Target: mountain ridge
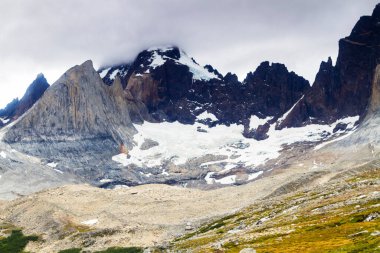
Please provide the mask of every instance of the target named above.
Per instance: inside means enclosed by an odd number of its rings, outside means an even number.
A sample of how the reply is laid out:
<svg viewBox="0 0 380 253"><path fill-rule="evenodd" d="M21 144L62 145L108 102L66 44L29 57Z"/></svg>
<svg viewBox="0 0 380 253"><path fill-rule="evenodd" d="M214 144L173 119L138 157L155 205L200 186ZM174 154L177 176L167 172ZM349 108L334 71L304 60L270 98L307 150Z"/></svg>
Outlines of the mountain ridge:
<svg viewBox="0 0 380 253"><path fill-rule="evenodd" d="M96 185L103 185L104 179L115 183L105 185L112 187L117 184L128 185L151 183L188 184L195 187L208 187L245 183L273 168L280 168L275 159L280 159L282 153L291 154L292 147L304 145L308 148L355 131L365 115L373 85L372 62L367 63L366 58L375 59L379 52L375 46L368 50L347 40L356 37L373 45L379 40L376 34L380 32L374 22L379 18L374 10L374 16L361 18L349 37L341 40L337 64L333 66L331 58L321 64L313 86L309 82L288 69L283 64L263 62L240 83L235 74L227 73L224 77L210 65L202 66L182 50L174 46L150 48L139 53L133 62L94 70L91 60L70 69L57 80L28 112L5 133L4 140L16 149L47 160L53 156L60 171L76 173ZM372 35L362 35L371 28ZM190 148L180 153L183 147Z"/></svg>

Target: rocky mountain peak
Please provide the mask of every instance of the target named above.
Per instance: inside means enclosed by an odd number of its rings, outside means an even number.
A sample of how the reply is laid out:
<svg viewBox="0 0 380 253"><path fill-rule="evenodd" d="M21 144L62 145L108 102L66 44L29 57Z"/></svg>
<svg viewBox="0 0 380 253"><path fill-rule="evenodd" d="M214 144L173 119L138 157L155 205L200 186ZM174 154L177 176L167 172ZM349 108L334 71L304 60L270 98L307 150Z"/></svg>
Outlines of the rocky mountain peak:
<svg viewBox="0 0 380 253"><path fill-rule="evenodd" d="M35 102L39 100L40 98L49 87L49 85L46 79L42 73L39 73L36 78L28 87L25 93L21 99L15 99L4 108L5 109L0 110L0 116L3 120L3 122L9 123L18 118L33 106Z"/></svg>
<svg viewBox="0 0 380 253"><path fill-rule="evenodd" d="M372 14L372 17L375 19L380 20L380 3L378 4L377 4Z"/></svg>
<svg viewBox="0 0 380 253"><path fill-rule="evenodd" d="M271 64L267 61L260 64L255 71L249 73L243 83L247 86L247 95L249 100L254 102L255 105L253 109L255 115L256 114L260 113L267 116L279 116L286 112L310 87L309 82L303 78L297 75L293 72L289 72L284 64L276 63Z"/></svg>
<svg viewBox="0 0 380 253"><path fill-rule="evenodd" d="M174 69L178 66L185 69L192 74L193 80L203 80L207 81L214 78L219 79L221 75L214 69L209 65L205 67L200 66L192 57L188 56L185 51L175 46L169 46L167 47L154 47L143 51L139 53L131 67L130 75L135 74L139 75L152 73L154 77L156 71L160 72L161 69Z"/></svg>
<svg viewBox="0 0 380 253"><path fill-rule="evenodd" d="M239 81L237 75L230 72L229 72L224 76L223 80L227 83L238 83Z"/></svg>
<svg viewBox="0 0 380 253"><path fill-rule="evenodd" d="M310 90L301 101L294 106L293 111L287 115L287 119L283 121L282 127L299 126L304 125L310 122L326 124L345 117L358 116L363 119L367 111L372 90L373 78L377 64L380 62L380 50L378 46L380 42L380 7L378 4L371 16L365 16L361 17L354 27L350 35L344 38L339 41L339 51L336 66L332 66L332 61L322 62L320 69L316 76L315 82Z"/></svg>
<svg viewBox="0 0 380 253"><path fill-rule="evenodd" d="M46 92L31 111L23 117L19 123L8 131L5 139L10 142L25 138L29 140L58 140L63 138L81 139L86 138L111 137L115 139L123 139L120 134L114 129L122 125L126 127L127 132L132 123L129 114L129 103L123 96L122 89L118 89L117 80L114 87L109 87L104 84L98 73L94 69L91 61L87 61L82 64L73 67L60 77ZM119 95L122 99L116 99Z"/></svg>

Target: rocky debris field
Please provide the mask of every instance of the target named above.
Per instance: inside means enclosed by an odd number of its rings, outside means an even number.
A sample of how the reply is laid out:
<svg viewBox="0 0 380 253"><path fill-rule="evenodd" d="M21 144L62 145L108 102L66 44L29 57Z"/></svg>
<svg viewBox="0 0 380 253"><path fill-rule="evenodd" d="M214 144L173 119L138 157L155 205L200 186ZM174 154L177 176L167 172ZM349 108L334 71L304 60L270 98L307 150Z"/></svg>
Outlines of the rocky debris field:
<svg viewBox="0 0 380 253"><path fill-rule="evenodd" d="M380 229L378 225L379 201L379 165L377 161L364 163L358 167L347 158L341 157L346 163L340 162L337 156L327 155L319 152L317 157L310 154L305 161L298 160L289 165L249 184L207 191L163 185L148 185L112 190L96 188L88 185L70 185L44 191L9 202L0 203L0 220L3 236L8 236L12 230L21 229L25 235L36 235L40 239L29 242L26 250L33 252L57 252L64 249L77 248L92 252L110 247L136 247L177 252L238 252L246 248L251 248L261 252L282 252L283 247L289 248L289 252L297 252L301 246L319 243L328 249L350 246L354 241L363 246L368 238L371 246L379 241L375 235ZM340 165L325 166L336 160ZM328 240L326 245L317 240ZM325 161L326 165L321 165L320 160ZM352 160L357 160L353 154Z"/></svg>

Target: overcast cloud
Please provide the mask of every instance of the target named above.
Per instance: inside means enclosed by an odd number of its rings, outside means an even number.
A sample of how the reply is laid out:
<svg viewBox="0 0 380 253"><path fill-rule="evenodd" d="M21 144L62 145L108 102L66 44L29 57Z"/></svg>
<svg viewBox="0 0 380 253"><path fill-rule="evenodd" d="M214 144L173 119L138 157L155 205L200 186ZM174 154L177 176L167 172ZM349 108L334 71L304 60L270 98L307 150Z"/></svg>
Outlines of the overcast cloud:
<svg viewBox="0 0 380 253"><path fill-rule="evenodd" d="M51 84L69 68L88 59L92 59L96 67L133 60L139 51L151 46L173 44L182 48L202 65L211 64L223 74L230 71L237 74L243 80L247 72L255 70L259 63L265 60L284 63L288 68L312 82L318 69L320 62L330 56L335 59L337 55L339 38L347 36L361 15L370 15L377 2L373 0L213 0L69 0L62 1L41 0L1 0L0 5L0 108L15 97L22 96L26 88L34 79L38 73L43 73Z"/></svg>

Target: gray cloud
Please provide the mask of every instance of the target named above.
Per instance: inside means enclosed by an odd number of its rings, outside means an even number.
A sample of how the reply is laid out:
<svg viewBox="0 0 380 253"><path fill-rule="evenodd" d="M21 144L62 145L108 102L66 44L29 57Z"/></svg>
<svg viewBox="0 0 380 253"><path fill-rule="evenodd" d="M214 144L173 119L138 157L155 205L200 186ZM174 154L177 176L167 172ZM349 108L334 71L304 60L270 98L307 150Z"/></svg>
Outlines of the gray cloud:
<svg viewBox="0 0 380 253"><path fill-rule="evenodd" d="M349 34L353 26L360 16L370 14L377 3L375 0L307 0L193 0L189 1L177 0L71 0L59 1L41 0L27 1L1 0L0 5L0 107L6 104L12 97L21 96L26 87L39 72L43 72L52 84L66 69L87 59L93 59L96 66L125 62L132 60L140 50L156 45L175 44L181 47L202 64L210 63L223 73L230 71L237 73L242 80L248 71L252 71L264 60L285 63L288 68L312 81L318 69L320 62L330 56L336 57L338 49L338 39Z"/></svg>

